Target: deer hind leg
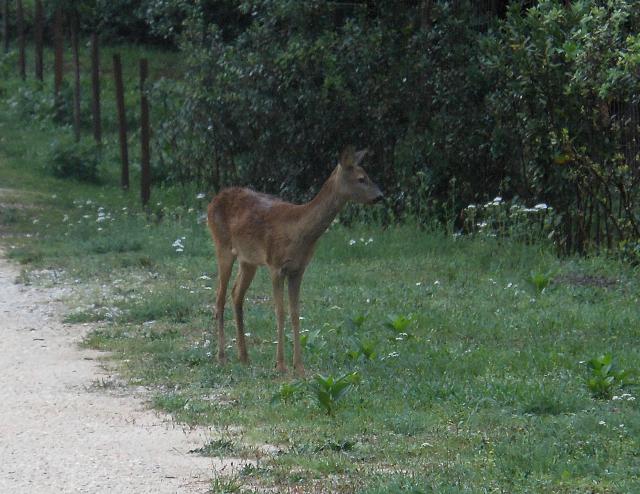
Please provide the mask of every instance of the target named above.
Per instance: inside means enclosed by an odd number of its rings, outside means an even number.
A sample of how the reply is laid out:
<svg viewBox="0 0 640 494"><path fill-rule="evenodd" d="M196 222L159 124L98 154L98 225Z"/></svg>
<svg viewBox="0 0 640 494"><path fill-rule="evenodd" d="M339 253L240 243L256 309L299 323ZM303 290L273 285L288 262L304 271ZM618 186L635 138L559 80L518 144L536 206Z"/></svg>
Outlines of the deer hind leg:
<svg viewBox="0 0 640 494"><path fill-rule="evenodd" d="M287 368L285 364L284 349L284 326L285 322L284 305L284 276L278 271L271 272L273 288L273 294L275 307L275 311L277 323L277 333L276 369L280 372L286 372Z"/></svg>
<svg viewBox="0 0 640 494"><path fill-rule="evenodd" d="M218 246L217 252L218 262L218 286L215 310L215 317L217 326L218 351L217 356L218 360L221 364L226 363L225 350L224 323L224 312L227 288L231 274L234 261L234 257L230 250L226 250Z"/></svg>
<svg viewBox="0 0 640 494"><path fill-rule="evenodd" d="M289 276L288 281L288 286L290 310L290 314L293 332L293 364L295 372L299 377L303 377L305 372L303 363L302 352L300 342L300 328L299 305L299 296L302 278L302 273L296 273Z"/></svg>
<svg viewBox="0 0 640 494"><path fill-rule="evenodd" d="M245 364L249 361L246 347L243 317L243 304L245 295L256 273L257 266L243 262L241 262L237 278L232 290L232 298L234 306L234 314L236 323L237 333L238 356L240 361Z"/></svg>

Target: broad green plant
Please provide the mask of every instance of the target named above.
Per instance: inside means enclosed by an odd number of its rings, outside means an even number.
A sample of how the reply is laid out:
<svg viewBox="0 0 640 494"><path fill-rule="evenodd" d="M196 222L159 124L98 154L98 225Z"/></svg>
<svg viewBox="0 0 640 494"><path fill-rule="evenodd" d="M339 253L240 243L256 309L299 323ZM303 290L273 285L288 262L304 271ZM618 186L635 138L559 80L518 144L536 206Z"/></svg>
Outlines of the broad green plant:
<svg viewBox="0 0 640 494"><path fill-rule="evenodd" d="M330 375L326 377L320 374L315 375L311 383L310 387L313 392L319 406L324 409L328 416L334 416L338 403L354 386L359 383L361 379L360 375L356 370L337 377Z"/></svg>
<svg viewBox="0 0 640 494"><path fill-rule="evenodd" d="M593 358L588 361L588 366L591 372L587 381L587 385L593 396L600 399L609 399L613 396L613 392L616 388L630 385L635 383L635 371L631 370L617 369L615 365L611 354L607 353Z"/></svg>

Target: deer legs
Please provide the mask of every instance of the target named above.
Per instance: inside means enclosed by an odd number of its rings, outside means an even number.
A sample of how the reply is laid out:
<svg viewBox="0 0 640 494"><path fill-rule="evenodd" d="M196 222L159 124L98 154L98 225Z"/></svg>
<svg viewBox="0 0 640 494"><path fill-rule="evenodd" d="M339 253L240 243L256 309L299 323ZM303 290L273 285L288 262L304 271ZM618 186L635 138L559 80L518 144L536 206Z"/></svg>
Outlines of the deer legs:
<svg viewBox="0 0 640 494"><path fill-rule="evenodd" d="M218 288L216 302L215 314L217 325L218 351L217 356L218 361L222 364L226 363L225 350L224 325L224 309L227 289L232 270L234 259L233 255L223 255L220 253L218 259ZM219 248L219 252L223 250Z"/></svg>
<svg viewBox="0 0 640 494"><path fill-rule="evenodd" d="M285 364L284 347L284 326L285 322L284 303L284 276L279 272L277 271L272 273L273 294L277 326L277 340L276 363L276 369L280 372L286 372L287 368Z"/></svg>
<svg viewBox="0 0 640 494"><path fill-rule="evenodd" d="M234 314L236 323L237 333L238 356L241 363L248 363L248 356L246 346L243 319L243 308L244 296L256 273L257 266L242 262L241 261L238 275L232 290L232 296L234 307Z"/></svg>
<svg viewBox="0 0 640 494"><path fill-rule="evenodd" d="M280 372L287 372L285 361L285 319L284 296L284 280L288 278L289 307L293 332L293 364L296 374L300 376L304 374L300 336L299 296L303 272L291 273L287 276L279 270L272 270L271 274L273 287L273 295L277 325L276 369ZM243 363L248 363L248 355L245 339L243 316L243 305L245 294L255 275L258 266L241 261L236 280L232 289L232 299L237 332L238 358ZM230 256L219 256L219 275L215 314L216 318L218 334L218 361L222 364L226 362L224 328L224 311L227 288L231 275L234 257Z"/></svg>
<svg viewBox="0 0 640 494"><path fill-rule="evenodd" d="M288 285L290 312L293 332L293 363L296 374L301 377L304 376L304 370L300 340L300 328L299 305L299 296L302 278L302 273L296 273L288 277Z"/></svg>
<svg viewBox="0 0 640 494"><path fill-rule="evenodd" d="M296 374L300 376L304 376L304 370L300 340L299 296L300 289L302 278L302 272L298 273L293 273L288 276L288 283L290 314L293 332L293 363ZM281 372L285 372L287 369L285 364L284 339L285 314L284 307L284 282L285 276L279 272L272 272L272 277L274 300L278 335L277 340L276 363L276 369Z"/></svg>

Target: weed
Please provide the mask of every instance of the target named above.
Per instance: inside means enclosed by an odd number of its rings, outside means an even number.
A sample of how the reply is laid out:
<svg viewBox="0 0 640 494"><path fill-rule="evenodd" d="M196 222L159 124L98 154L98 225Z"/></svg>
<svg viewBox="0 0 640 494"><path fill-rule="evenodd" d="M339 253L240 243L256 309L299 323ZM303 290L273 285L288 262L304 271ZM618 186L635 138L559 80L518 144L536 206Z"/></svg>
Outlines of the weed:
<svg viewBox="0 0 640 494"><path fill-rule="evenodd" d="M297 398L301 396L301 395L304 390L304 382L300 381L301 382L287 383L282 383L278 391L273 395L271 399L271 403L273 404L281 402L290 402Z"/></svg>
<svg viewBox="0 0 640 494"><path fill-rule="evenodd" d="M548 273L532 272L528 280L538 294L543 293L549 286L552 280L552 278Z"/></svg>
<svg viewBox="0 0 640 494"><path fill-rule="evenodd" d="M339 377L329 376L325 377L319 374L314 377L310 386L315 395L318 405L326 411L327 415L333 416L335 412L338 403L347 393L352 387L360 382L360 374L355 371L343 375Z"/></svg>
<svg viewBox="0 0 640 494"><path fill-rule="evenodd" d="M591 372L587 381L587 385L593 396L600 399L611 399L616 388L630 385L635 383L635 371L618 369L614 365L612 355L608 353L593 358L588 361L588 366Z"/></svg>
<svg viewBox="0 0 640 494"><path fill-rule="evenodd" d="M210 441L202 447L191 450L188 452L202 456L209 457L218 457L227 456L234 453L236 450L236 446L234 442L226 439L221 438Z"/></svg>

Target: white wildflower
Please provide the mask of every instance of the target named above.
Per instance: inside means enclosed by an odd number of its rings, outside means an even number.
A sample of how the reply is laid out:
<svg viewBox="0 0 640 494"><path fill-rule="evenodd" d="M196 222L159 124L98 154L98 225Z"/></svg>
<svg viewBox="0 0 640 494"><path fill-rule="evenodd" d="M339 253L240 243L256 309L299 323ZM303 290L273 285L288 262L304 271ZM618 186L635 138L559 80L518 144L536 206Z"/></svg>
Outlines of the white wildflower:
<svg viewBox="0 0 640 494"><path fill-rule="evenodd" d="M547 204L543 203L538 203L540 204L537 204L533 207L537 210L544 210L548 209L548 208Z"/></svg>
<svg viewBox="0 0 640 494"><path fill-rule="evenodd" d="M199 192L196 196L197 199L204 199L206 196L206 194L201 192L200 194Z"/></svg>
<svg viewBox="0 0 640 494"><path fill-rule="evenodd" d="M606 425L606 422L602 420L601 420L597 423L600 425Z"/></svg>
<svg viewBox="0 0 640 494"><path fill-rule="evenodd" d="M356 240L355 239L351 239L349 242L350 247L351 246L356 244Z"/></svg>

